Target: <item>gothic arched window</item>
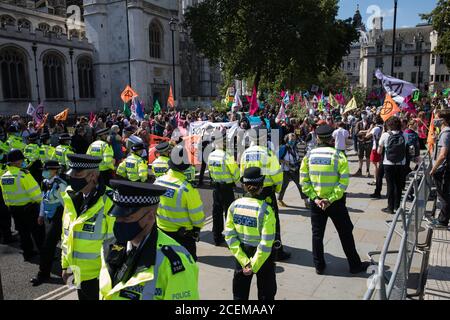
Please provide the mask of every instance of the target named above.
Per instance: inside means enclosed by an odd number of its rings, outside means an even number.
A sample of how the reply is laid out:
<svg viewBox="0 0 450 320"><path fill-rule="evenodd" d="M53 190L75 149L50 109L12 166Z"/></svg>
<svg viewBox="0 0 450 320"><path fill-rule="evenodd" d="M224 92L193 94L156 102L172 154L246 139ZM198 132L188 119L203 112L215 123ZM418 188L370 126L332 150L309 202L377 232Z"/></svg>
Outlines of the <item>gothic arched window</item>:
<svg viewBox="0 0 450 320"><path fill-rule="evenodd" d="M149 37L150 57L152 58L161 59L162 55L162 34L161 27L156 22L152 22L150 25L149 30Z"/></svg>
<svg viewBox="0 0 450 320"><path fill-rule="evenodd" d="M31 24L29 20L25 19L19 19L18 21L18 25L20 29L26 29L31 30Z"/></svg>
<svg viewBox="0 0 450 320"><path fill-rule="evenodd" d="M4 99L30 99L30 91L27 59L24 53L16 48L12 47L6 47L0 50L1 85Z"/></svg>
<svg viewBox="0 0 450 320"><path fill-rule="evenodd" d="M94 92L93 69L92 63L92 59L88 57L83 57L78 60L77 64L78 74L79 94L80 98L95 98Z"/></svg>
<svg viewBox="0 0 450 320"><path fill-rule="evenodd" d="M16 20L11 16L7 15L4 15L0 16L0 22L2 26L7 25L14 26L16 24Z"/></svg>
<svg viewBox="0 0 450 320"><path fill-rule="evenodd" d="M65 74L64 61L62 57L58 54L51 52L45 55L43 59L43 64L45 87L46 99L61 99L65 98Z"/></svg>

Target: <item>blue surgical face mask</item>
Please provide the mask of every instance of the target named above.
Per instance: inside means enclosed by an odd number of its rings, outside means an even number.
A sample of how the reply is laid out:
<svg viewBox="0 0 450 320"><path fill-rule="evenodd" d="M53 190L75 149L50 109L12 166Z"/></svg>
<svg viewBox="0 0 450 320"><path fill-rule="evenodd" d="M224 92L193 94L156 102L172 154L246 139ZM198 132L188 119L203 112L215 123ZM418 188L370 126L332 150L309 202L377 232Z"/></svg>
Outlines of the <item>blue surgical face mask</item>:
<svg viewBox="0 0 450 320"><path fill-rule="evenodd" d="M27 164L24 160L21 165L21 168L27 168Z"/></svg>
<svg viewBox="0 0 450 320"><path fill-rule="evenodd" d="M45 179L50 179L51 177L50 171L46 170L45 169L42 173L42 177Z"/></svg>
<svg viewBox="0 0 450 320"><path fill-rule="evenodd" d="M290 141L287 143L291 146L295 145L295 141Z"/></svg>
<svg viewBox="0 0 450 320"><path fill-rule="evenodd" d="M113 230L115 237L119 243L125 243L132 240L136 238L143 229L140 225L139 222L147 215L145 214L137 221L129 223L122 222L118 222L116 221L114 225Z"/></svg>

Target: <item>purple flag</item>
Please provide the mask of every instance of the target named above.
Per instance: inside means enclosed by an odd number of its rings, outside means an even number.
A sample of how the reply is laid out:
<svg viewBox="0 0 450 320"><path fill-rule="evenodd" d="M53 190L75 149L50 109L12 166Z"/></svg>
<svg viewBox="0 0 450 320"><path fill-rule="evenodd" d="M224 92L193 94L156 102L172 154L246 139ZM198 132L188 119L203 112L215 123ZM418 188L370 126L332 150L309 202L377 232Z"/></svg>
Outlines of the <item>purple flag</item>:
<svg viewBox="0 0 450 320"><path fill-rule="evenodd" d="M390 76L386 76L378 69L375 74L378 79L382 81L383 86L385 90L397 103L401 104L405 101L406 97L413 95L413 91L418 90L413 84Z"/></svg>

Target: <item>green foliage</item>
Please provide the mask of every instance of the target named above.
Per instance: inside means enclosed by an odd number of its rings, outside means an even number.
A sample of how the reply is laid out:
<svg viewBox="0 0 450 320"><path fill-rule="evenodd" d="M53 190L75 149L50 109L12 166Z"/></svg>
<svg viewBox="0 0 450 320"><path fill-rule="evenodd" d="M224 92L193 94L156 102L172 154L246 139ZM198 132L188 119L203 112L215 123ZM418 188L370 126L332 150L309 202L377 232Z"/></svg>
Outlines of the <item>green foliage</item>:
<svg viewBox="0 0 450 320"><path fill-rule="evenodd" d="M353 87L352 94L354 96L358 106L360 108L364 107L365 101L366 101L367 93L368 93L366 88L358 87L354 88Z"/></svg>
<svg viewBox="0 0 450 320"><path fill-rule="evenodd" d="M450 70L450 4L450 0L439 0L437 5L435 9L430 13L421 15L422 19L426 20L432 23L433 27L438 33L439 37L437 46L434 51L434 53L443 56L445 60L447 66Z"/></svg>
<svg viewBox="0 0 450 320"><path fill-rule="evenodd" d="M335 69L330 72L321 72L318 77L318 84L326 94L331 91L334 94L343 88L349 87L350 84L348 78L343 71L339 69Z"/></svg>
<svg viewBox="0 0 450 320"><path fill-rule="evenodd" d="M308 86L313 83L314 76L323 71L333 70L340 65L343 56L349 53L351 43L359 37L350 19L344 21L336 19L338 11L338 0L263 0L206 0L189 8L185 15L186 25L190 29L192 38L197 48L213 63L223 63L225 74L232 78L254 77L255 84L258 88L260 81L271 84L277 81L291 88L298 86Z"/></svg>
<svg viewBox="0 0 450 320"><path fill-rule="evenodd" d="M229 105L224 103L220 100L215 100L212 102L212 106L216 111L221 112L227 112L231 110L232 109L228 106Z"/></svg>

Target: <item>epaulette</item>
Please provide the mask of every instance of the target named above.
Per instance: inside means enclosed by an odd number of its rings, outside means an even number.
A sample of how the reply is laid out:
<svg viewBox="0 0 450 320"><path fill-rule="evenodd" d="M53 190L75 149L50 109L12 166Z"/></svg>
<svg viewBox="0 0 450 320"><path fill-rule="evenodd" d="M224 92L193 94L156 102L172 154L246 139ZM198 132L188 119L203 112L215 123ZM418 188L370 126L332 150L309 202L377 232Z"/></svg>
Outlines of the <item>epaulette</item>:
<svg viewBox="0 0 450 320"><path fill-rule="evenodd" d="M173 276L174 275L180 272L185 271L185 268L179 255L175 252L173 248L167 245L164 245L161 249L162 253L169 259L172 271Z"/></svg>

